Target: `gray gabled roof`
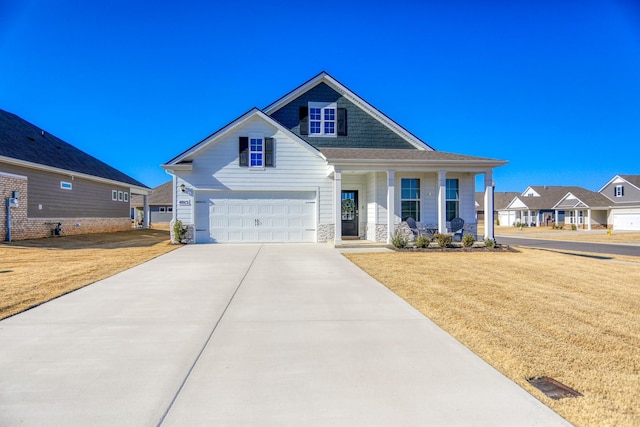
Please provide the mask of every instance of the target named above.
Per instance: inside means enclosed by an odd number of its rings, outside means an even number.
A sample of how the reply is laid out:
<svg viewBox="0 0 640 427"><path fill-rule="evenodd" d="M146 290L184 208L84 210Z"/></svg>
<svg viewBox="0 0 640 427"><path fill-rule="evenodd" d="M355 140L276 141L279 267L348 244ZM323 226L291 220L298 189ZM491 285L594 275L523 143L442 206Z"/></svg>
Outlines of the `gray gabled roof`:
<svg viewBox="0 0 640 427"><path fill-rule="evenodd" d="M569 193L574 195L589 207L605 207L611 205L611 202L605 197L599 193L595 192L576 186L530 186L530 188L541 196L530 197L521 195L517 196L518 200L525 204L529 210L551 210Z"/></svg>
<svg viewBox="0 0 640 427"><path fill-rule="evenodd" d="M72 172L80 173L96 177L144 188L148 187L131 177L34 125L16 115L0 109L0 156Z"/></svg>
<svg viewBox="0 0 640 427"><path fill-rule="evenodd" d="M577 187L565 194L566 197L570 193L587 207L590 208L605 208L611 206L611 201L606 197L600 193L585 189L580 187ZM570 207L571 203L567 203L565 199L561 206ZM559 199L556 204L558 204L563 200Z"/></svg>
<svg viewBox="0 0 640 427"><path fill-rule="evenodd" d="M173 181L171 180L152 189L151 193L148 197L148 206L172 206L173 202ZM142 195L132 195L131 200L131 207L142 207L144 204L144 200Z"/></svg>
<svg viewBox="0 0 640 427"><path fill-rule="evenodd" d="M640 189L640 175L618 175L619 177L623 179Z"/></svg>
<svg viewBox="0 0 640 427"><path fill-rule="evenodd" d="M494 209L496 211L505 209L512 200L521 193L515 192L502 192L494 191ZM476 196L477 210L484 210L484 192L476 192Z"/></svg>

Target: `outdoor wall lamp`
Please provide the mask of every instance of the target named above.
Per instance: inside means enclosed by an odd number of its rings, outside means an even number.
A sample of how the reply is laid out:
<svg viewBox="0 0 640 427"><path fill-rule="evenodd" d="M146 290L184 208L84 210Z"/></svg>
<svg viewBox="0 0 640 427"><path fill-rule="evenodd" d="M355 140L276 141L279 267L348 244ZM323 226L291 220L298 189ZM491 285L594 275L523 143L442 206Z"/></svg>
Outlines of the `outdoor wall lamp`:
<svg viewBox="0 0 640 427"><path fill-rule="evenodd" d="M184 183L180 185L181 192L186 192L186 187Z"/></svg>

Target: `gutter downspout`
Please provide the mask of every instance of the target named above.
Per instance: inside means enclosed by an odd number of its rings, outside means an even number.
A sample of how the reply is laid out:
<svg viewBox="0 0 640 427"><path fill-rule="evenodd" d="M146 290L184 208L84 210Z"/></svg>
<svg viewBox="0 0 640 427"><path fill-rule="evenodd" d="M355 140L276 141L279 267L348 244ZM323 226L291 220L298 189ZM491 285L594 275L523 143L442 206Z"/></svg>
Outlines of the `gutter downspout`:
<svg viewBox="0 0 640 427"><path fill-rule="evenodd" d="M11 207L12 201L11 197L6 199L7 217L7 234L6 241L12 242L11 229Z"/></svg>

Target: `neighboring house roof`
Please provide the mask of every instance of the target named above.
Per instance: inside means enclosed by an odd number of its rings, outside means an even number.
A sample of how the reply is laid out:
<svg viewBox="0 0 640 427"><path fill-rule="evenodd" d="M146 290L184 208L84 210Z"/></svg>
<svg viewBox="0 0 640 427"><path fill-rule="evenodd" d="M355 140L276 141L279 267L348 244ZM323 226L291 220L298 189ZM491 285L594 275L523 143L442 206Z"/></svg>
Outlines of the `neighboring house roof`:
<svg viewBox="0 0 640 427"><path fill-rule="evenodd" d="M148 199L148 206L172 206L173 202L173 181L171 180L152 189L152 191ZM143 207L144 203L143 195L133 195L131 198L131 207Z"/></svg>
<svg viewBox="0 0 640 427"><path fill-rule="evenodd" d="M506 210L528 209L533 210L553 210L561 200L565 199L569 193L577 197L590 207L604 207L612 204L606 198L598 193L576 186L530 186L522 193L515 198L506 208ZM526 196L530 193L538 194L535 196Z"/></svg>
<svg viewBox="0 0 640 427"><path fill-rule="evenodd" d="M406 129L367 102L334 78L324 71L317 75L277 100L263 109L266 114L271 115L290 102L317 86L323 83L330 87L355 105L364 111L410 143L417 149L422 150L434 150L430 146Z"/></svg>
<svg viewBox="0 0 640 427"><path fill-rule="evenodd" d="M36 165L85 175L89 177L95 177L142 188L147 190L148 187L131 177L88 154L21 118L16 115L0 109L0 160L25 166L32 166Z"/></svg>
<svg viewBox="0 0 640 427"><path fill-rule="evenodd" d="M611 205L611 201L606 197L600 193L578 187L573 190L568 192L565 196L556 203L553 207L559 209L582 208L607 208Z"/></svg>
<svg viewBox="0 0 640 427"><path fill-rule="evenodd" d="M514 198L521 194L517 192L500 192L494 191L494 211L504 210ZM476 206L477 210L484 210L484 192L476 192Z"/></svg>
<svg viewBox="0 0 640 427"><path fill-rule="evenodd" d="M617 175L621 178L625 180L639 189L640 189L640 175Z"/></svg>

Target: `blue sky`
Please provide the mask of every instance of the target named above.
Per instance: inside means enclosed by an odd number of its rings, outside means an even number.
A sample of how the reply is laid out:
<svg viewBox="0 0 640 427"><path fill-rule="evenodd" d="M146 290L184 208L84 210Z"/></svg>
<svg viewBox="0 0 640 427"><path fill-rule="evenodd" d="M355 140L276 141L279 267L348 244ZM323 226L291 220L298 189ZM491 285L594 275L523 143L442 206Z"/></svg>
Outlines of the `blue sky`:
<svg viewBox="0 0 640 427"><path fill-rule="evenodd" d="M24 0L0 0L0 108L18 115L152 187L170 179L159 166L256 105L265 106L324 70L437 150L509 160L510 164L495 170L496 191L522 191L529 185L579 185L596 191L616 174L640 174L640 3L632 0L520 1L345 1L337 3L271 2L154 1Z"/></svg>

